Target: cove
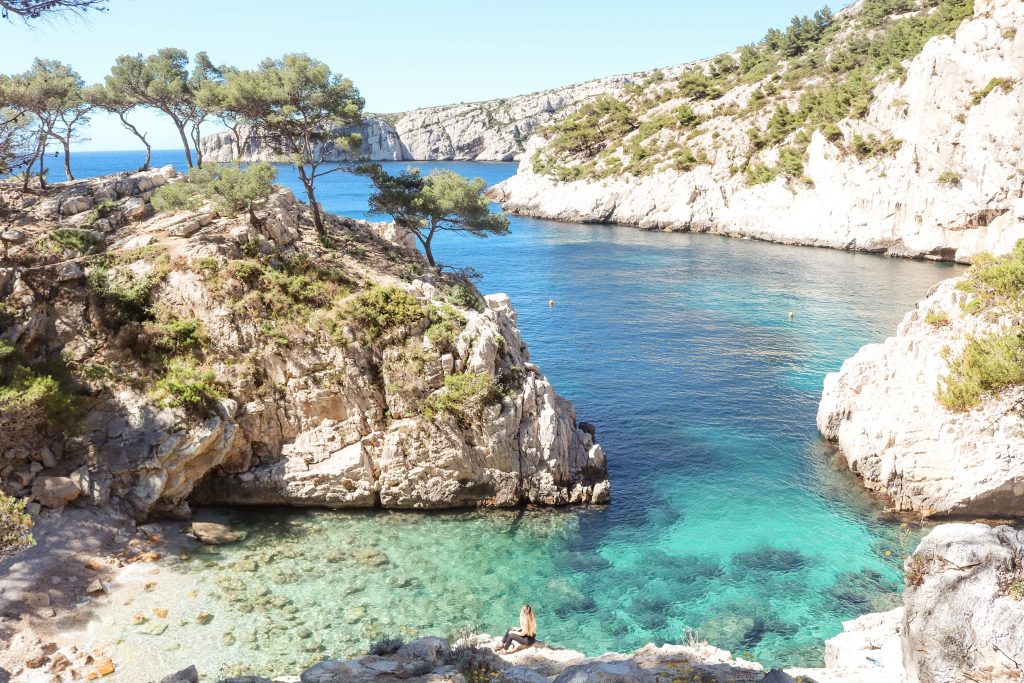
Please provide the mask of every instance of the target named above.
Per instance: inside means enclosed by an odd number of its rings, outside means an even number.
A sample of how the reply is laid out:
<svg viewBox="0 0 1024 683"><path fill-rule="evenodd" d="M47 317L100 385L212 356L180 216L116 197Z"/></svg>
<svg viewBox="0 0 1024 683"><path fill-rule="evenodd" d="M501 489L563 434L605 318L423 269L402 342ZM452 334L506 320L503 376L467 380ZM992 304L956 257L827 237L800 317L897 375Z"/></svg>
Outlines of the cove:
<svg viewBox="0 0 1024 683"><path fill-rule="evenodd" d="M823 377L862 345L891 335L901 317L934 284L961 271L952 266L701 235L648 233L625 227L563 224L512 216L512 235L488 240L441 235L434 248L439 261L483 272L481 291L509 293L533 359L596 432L609 457L613 501L607 508L420 514L241 509L226 512L234 525L249 532L248 541L211 552L188 551L178 563L179 579L158 579L155 590L103 616L111 623L129 624L130 610L200 601L216 618L204 629L185 624L157 636L124 626L123 648L150 662L196 664L204 671L295 672L294 662L361 653L380 636L445 635L468 629L499 633L514 621L520 602L533 604L544 641L594 654L686 639L688 633L769 666L819 665L823 640L839 632L842 620L895 605L902 586L900 565L919 532L885 520L852 476L835 468L813 422ZM363 218L369 189L364 179L337 173L321 181L321 201L327 211ZM495 183L514 173L515 164L421 163L424 170L442 166ZM94 176L132 166L114 155L80 155L80 173ZM279 181L298 189L292 171L281 166Z"/></svg>

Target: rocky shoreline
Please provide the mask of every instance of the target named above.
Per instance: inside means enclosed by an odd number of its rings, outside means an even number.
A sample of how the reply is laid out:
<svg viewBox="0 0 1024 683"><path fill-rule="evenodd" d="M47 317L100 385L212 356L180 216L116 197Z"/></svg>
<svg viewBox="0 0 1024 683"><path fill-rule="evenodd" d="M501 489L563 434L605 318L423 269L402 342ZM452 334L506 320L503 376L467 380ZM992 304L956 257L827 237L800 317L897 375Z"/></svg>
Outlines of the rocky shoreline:
<svg viewBox="0 0 1024 683"><path fill-rule="evenodd" d="M824 667L766 671L759 663L737 658L697 638L684 645L649 645L632 652L592 657L544 643L509 654L493 652L498 640L486 635L464 636L455 643L438 636L380 643L373 654L348 660L328 659L291 670L202 679L231 683L342 683L366 681L465 682L489 676L516 683L562 683L589 681L651 683L668 680L732 683L949 683L962 680L1015 680L1024 650L1024 539L1014 528L963 523L942 525L932 530L905 563L907 582L903 607L845 622L843 632L826 642ZM76 680L113 674L112 680L125 680L117 674L125 665L108 634L83 630L89 623L105 623L114 604L136 605L137 628L159 635L169 624L179 629L194 619L198 630L210 620L230 629L218 607L194 600L190 610L143 610L151 583L173 581L185 554L202 553L194 538L210 543L234 542L230 529L197 521L192 528L169 522L140 526L83 508L43 514L40 545L18 558L0 563L4 573L0 611L20 616L1 627L9 647L0 654L0 667L16 681ZM199 680L196 666L177 673L167 672L162 683L193 683ZM83 544L67 543L68 534L82 537Z"/></svg>
<svg viewBox="0 0 1024 683"><path fill-rule="evenodd" d="M840 121L841 140L833 143L817 130L811 137L803 168L806 182L777 179L751 186L735 168L749 153L748 120L723 117L721 111L744 111L756 86L739 84L714 103L695 102L693 110L704 122L688 144L711 150L706 163L681 172L665 166L640 177L622 174L562 182L535 168L534 156L544 151L548 139L533 137L515 176L492 189L489 195L509 212L555 220L629 225L648 230L706 232L771 241L967 263L978 253L1006 251L1024 232L1024 200L1017 170L1024 162L1016 131L1024 129L1024 33L1016 30L1024 21L1024 7L1014 0L976 0L973 15L951 36L934 37L906 66L905 78L879 83L865 117ZM893 154L855 156L841 144L855 137L896 140L901 143ZM996 76L1009 85L980 99L976 94ZM765 111L755 128L766 128L772 111ZM796 108L799 99L794 93L788 104Z"/></svg>

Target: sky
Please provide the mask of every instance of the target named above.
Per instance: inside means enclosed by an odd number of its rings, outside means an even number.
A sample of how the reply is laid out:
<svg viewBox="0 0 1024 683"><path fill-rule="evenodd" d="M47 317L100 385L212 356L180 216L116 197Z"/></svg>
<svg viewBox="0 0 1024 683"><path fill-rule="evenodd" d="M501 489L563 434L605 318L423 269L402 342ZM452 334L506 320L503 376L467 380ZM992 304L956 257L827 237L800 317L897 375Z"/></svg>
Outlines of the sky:
<svg viewBox="0 0 1024 683"><path fill-rule="evenodd" d="M821 0L518 0L514 2L491 2L484 0L274 0L110 0L108 12L79 19L57 19L27 27L22 21L0 22L1 72L14 73L26 70L35 56L56 59L71 64L89 83L101 81L118 54L149 54L164 46L207 52L215 63L254 68L262 58L303 51L329 64L333 70L352 79L366 100L367 112L398 112L420 107L514 96L610 75L674 65L718 54L760 39L769 27L784 27L794 15L811 14L825 3ZM77 150L136 149L139 142L112 116L96 115ZM170 122L151 112L134 115L156 149L176 148L181 142ZM849 3L841 0L830 5L834 11Z"/></svg>

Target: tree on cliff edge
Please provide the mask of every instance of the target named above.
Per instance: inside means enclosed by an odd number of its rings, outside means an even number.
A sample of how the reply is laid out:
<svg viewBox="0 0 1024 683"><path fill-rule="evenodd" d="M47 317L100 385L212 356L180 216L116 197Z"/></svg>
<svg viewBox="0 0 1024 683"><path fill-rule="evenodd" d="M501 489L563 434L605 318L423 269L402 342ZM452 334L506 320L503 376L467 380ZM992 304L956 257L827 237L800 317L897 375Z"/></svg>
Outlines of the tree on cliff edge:
<svg viewBox="0 0 1024 683"><path fill-rule="evenodd" d="M251 127L253 136L277 154L287 156L295 167L306 192L317 232L324 235L325 229L315 195L316 179L336 170L337 166L323 166L337 149L353 152L358 149L361 139L357 133L335 136L333 130L361 122L364 102L352 81L332 72L327 65L304 54L288 54L277 60L264 60L256 71L244 71L230 74L227 83L232 92L224 99Z"/></svg>
<svg viewBox="0 0 1024 683"><path fill-rule="evenodd" d="M120 55L105 80L105 86L111 95L125 102L158 110L170 118L178 131L185 151L186 162L189 168L202 165L200 126L212 113L204 104L203 92L221 80L221 75L203 51L196 54L192 73L188 72L189 58L187 51L175 48L164 48L144 58L140 55ZM193 144L197 162L193 163Z"/></svg>
<svg viewBox="0 0 1024 683"><path fill-rule="evenodd" d="M411 231L422 246L429 264L436 267L432 251L432 240L438 231L464 232L480 238L495 235L509 234L509 221L503 214L490 212L489 202L483 193L487 186L482 178L469 179L456 172L446 169L436 170L424 177L414 168L393 176L389 174L378 164L369 164L359 167L358 172L369 177L375 189L369 200L371 212L391 215L396 224Z"/></svg>

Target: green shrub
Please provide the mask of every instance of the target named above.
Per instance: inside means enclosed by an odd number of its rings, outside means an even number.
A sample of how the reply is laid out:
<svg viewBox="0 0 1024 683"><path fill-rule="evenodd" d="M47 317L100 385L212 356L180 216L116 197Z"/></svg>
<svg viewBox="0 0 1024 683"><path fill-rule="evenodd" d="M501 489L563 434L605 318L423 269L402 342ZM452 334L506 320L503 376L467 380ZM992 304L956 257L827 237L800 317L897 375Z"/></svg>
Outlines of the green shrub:
<svg viewBox="0 0 1024 683"><path fill-rule="evenodd" d="M974 338L969 340L962 356L950 362L950 373L941 381L938 399L949 410L960 412L966 411L977 405L986 393L999 391L1007 387L1024 383L1024 331L1018 328L1006 333L980 339Z"/></svg>
<svg viewBox="0 0 1024 683"><path fill-rule="evenodd" d="M393 637L385 634L372 643L368 650L368 655L383 656L387 656L396 653L405 643L401 638Z"/></svg>
<svg viewBox="0 0 1024 683"><path fill-rule="evenodd" d="M476 311L483 311L484 304L470 286L462 283L457 283L448 290L446 298L448 302L456 306Z"/></svg>
<svg viewBox="0 0 1024 683"><path fill-rule="evenodd" d="M84 255L94 254L102 251L104 243L102 236L91 230L70 228L59 228L52 231L48 236L50 240L64 248L70 248Z"/></svg>
<svg viewBox="0 0 1024 683"><path fill-rule="evenodd" d="M111 200L103 200L95 205L81 225L86 227L90 227L95 224L98 220L109 217L117 208L117 204Z"/></svg>
<svg viewBox="0 0 1024 683"><path fill-rule="evenodd" d="M1016 601L1021 601L1024 597L1024 578L1018 578L1009 584L1006 592L1009 597Z"/></svg>
<svg viewBox="0 0 1024 683"><path fill-rule="evenodd" d="M374 286L352 298L342 310L343 317L351 322L359 331L365 341L372 345L377 345L387 341L398 331L416 326L428 320L429 310L412 296L403 290L393 287L386 288Z"/></svg>
<svg viewBox="0 0 1024 683"><path fill-rule="evenodd" d="M768 183L774 181L778 174L777 169L761 163L748 167L746 174L746 185L751 186Z"/></svg>
<svg viewBox="0 0 1024 683"><path fill-rule="evenodd" d="M978 105L990 94L997 88L1006 93L1011 92L1015 84L1014 80L1010 78L993 78L979 91L972 92L972 101L973 105Z"/></svg>
<svg viewBox="0 0 1024 683"><path fill-rule="evenodd" d="M448 352L454 350L456 340L465 327L466 319L459 311L448 305L440 307L432 307L430 314L431 323L426 332L426 336L434 346L443 352Z"/></svg>
<svg viewBox="0 0 1024 683"><path fill-rule="evenodd" d="M689 171L699 165L705 165L711 163L706 153L702 149L695 153L689 146L685 145L673 153L671 160L672 167L680 171Z"/></svg>
<svg viewBox="0 0 1024 683"><path fill-rule="evenodd" d="M204 204L206 199L201 189L194 184L188 182L187 178L175 182L166 184L157 189L151 200L151 204L156 211L196 210Z"/></svg>
<svg viewBox="0 0 1024 683"><path fill-rule="evenodd" d="M1002 309L1007 309L1012 313L1019 314L1024 312L1024 239L1017 242L1011 253L1003 257L996 258L988 254L981 254L976 257L972 266L964 278L956 287L960 290L972 294L971 307L979 311L996 312Z"/></svg>
<svg viewBox="0 0 1024 683"><path fill-rule="evenodd" d="M938 177L937 182L942 185L949 186L960 186L962 179L962 175L954 171L946 170Z"/></svg>
<svg viewBox="0 0 1024 683"><path fill-rule="evenodd" d="M194 360L185 358L175 358L167 363L164 374L155 384L154 397L164 407L182 407L193 408L208 407L214 399L222 398L225 394L222 386L217 379L215 372L210 368L197 364Z"/></svg>
<svg viewBox="0 0 1024 683"><path fill-rule="evenodd" d="M873 134L864 137L859 134L854 134L851 144L851 149L859 159L865 159L878 156L884 156L893 154L901 148L903 142L894 138L880 139Z"/></svg>
<svg viewBox="0 0 1024 683"><path fill-rule="evenodd" d="M804 151L797 147L785 147L780 150L779 157L779 161L775 171L795 180L802 177L804 168Z"/></svg>
<svg viewBox="0 0 1024 683"><path fill-rule="evenodd" d="M928 324L935 327L943 327L949 325L950 321L948 314L943 311L930 310L926 315L925 321Z"/></svg>
<svg viewBox="0 0 1024 683"><path fill-rule="evenodd" d="M255 219L253 212L273 191L276 170L270 163L260 162L251 164L244 168L234 165L207 164L201 168L193 168L184 180L163 186L154 193L152 204L156 210L195 210L209 200L220 215L232 217L244 212L249 212L251 218Z"/></svg>
<svg viewBox="0 0 1024 683"><path fill-rule="evenodd" d="M27 498L20 499L9 496L0 491L0 558L14 554L35 544L31 531L32 527L32 520L24 511L28 502Z"/></svg>
<svg viewBox="0 0 1024 683"><path fill-rule="evenodd" d="M117 323L140 322L152 319L152 312L149 301L151 292L166 277L168 270L166 257L155 262L149 272L140 277L131 272L113 271L112 267L137 258L141 258L141 254L125 254L117 257L100 256L91 264L87 278L87 284Z"/></svg>
<svg viewBox="0 0 1024 683"><path fill-rule="evenodd" d="M452 415L463 424L469 423L473 417L479 416L484 408L501 400L500 389L490 374L466 372L446 376L444 386L441 391L430 396L425 403L424 415L429 418L442 414Z"/></svg>
<svg viewBox="0 0 1024 683"><path fill-rule="evenodd" d="M201 320L193 318L182 319L174 318L164 322L151 322L146 325L147 332L153 336L153 344L157 349L174 355L178 355L202 349L208 342L210 338L205 334Z"/></svg>
<svg viewBox="0 0 1024 683"><path fill-rule="evenodd" d="M703 117L696 113L689 104L684 103L675 110L676 119L679 125L686 129L691 129L697 127L703 121Z"/></svg>
<svg viewBox="0 0 1024 683"><path fill-rule="evenodd" d="M66 373L56 371L55 366L44 364L27 365L23 356L9 340L0 339L0 426L9 426L13 429L15 425L7 425L7 420L27 418L36 421L36 417L53 426L67 425L77 414L77 400L61 381Z"/></svg>
<svg viewBox="0 0 1024 683"><path fill-rule="evenodd" d="M703 68L695 67L685 71L680 78L677 85L679 95L696 100L712 100L720 98L724 93L721 82L717 79L713 78L706 73Z"/></svg>

